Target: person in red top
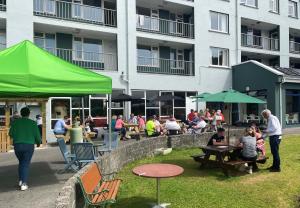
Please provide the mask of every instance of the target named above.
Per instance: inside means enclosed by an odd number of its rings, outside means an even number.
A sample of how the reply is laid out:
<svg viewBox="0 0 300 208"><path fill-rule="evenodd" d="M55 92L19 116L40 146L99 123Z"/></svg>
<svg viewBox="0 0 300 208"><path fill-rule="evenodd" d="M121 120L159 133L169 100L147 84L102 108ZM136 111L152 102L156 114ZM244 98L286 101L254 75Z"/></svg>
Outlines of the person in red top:
<svg viewBox="0 0 300 208"><path fill-rule="evenodd" d="M188 113L187 120L190 122L192 122L195 116L195 113L193 109L192 108L189 114Z"/></svg>

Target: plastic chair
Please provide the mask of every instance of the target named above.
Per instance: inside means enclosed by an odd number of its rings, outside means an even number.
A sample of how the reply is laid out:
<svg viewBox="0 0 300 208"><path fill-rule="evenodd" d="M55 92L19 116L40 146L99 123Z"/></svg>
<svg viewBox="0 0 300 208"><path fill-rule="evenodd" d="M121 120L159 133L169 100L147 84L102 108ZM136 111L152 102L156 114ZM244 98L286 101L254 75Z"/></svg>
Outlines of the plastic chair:
<svg viewBox="0 0 300 208"><path fill-rule="evenodd" d="M67 148L64 138L58 138L57 141L61 152L65 161L66 165L64 169L64 171L68 170L69 169L73 169L71 170L76 171L79 169L75 166L74 168L75 162L76 164L76 159L74 154L71 154L69 150Z"/></svg>
<svg viewBox="0 0 300 208"><path fill-rule="evenodd" d="M104 144L98 151L101 157L105 152L110 152L112 150L116 149L118 146L118 134L117 132L113 132L112 135L111 148L109 148L109 133L105 133L104 136Z"/></svg>
<svg viewBox="0 0 300 208"><path fill-rule="evenodd" d="M87 164L91 162L94 162L95 160L94 150L93 145L92 143L75 143L74 145L73 143L73 148L75 155L75 159L78 165L79 169L80 169Z"/></svg>

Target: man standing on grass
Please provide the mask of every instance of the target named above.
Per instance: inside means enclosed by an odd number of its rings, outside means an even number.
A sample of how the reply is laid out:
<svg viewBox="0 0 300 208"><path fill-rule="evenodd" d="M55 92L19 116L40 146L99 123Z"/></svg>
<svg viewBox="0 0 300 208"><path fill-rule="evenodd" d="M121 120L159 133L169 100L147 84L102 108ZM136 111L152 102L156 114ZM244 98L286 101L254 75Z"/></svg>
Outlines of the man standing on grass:
<svg viewBox="0 0 300 208"><path fill-rule="evenodd" d="M273 162L272 166L268 168L270 171L271 172L281 172L280 163L279 147L281 140L282 132L282 128L280 122L276 116L272 115L271 111L267 109L262 112L262 116L266 119L267 119L267 129L263 132L269 136L269 137L271 152L273 156Z"/></svg>

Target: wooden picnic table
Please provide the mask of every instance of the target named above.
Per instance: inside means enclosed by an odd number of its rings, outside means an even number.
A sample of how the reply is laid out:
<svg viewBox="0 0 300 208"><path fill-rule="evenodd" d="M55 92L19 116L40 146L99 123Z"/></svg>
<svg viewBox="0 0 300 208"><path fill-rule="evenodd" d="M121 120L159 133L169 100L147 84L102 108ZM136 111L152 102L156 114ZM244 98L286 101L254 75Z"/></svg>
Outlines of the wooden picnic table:
<svg viewBox="0 0 300 208"><path fill-rule="evenodd" d="M137 124L125 124L124 127L127 128L132 128L139 127L139 125Z"/></svg>
<svg viewBox="0 0 300 208"><path fill-rule="evenodd" d="M232 164L228 164L228 161L225 161L225 158L230 155L229 154L235 150L239 149L241 147L221 145L223 146L200 146L200 148L204 153L205 154L192 156L194 159L196 161L201 163L201 167L204 167L208 165L209 164L216 165L216 166L221 168L226 176L228 173L229 166ZM215 160L211 160L210 157L211 155L215 155L216 157L216 159Z"/></svg>

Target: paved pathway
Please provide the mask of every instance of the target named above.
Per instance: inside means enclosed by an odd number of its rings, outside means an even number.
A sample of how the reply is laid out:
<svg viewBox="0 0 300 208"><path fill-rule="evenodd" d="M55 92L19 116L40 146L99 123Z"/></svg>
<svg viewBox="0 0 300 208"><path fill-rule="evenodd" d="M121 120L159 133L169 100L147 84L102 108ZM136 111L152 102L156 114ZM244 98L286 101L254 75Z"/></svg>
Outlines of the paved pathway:
<svg viewBox="0 0 300 208"><path fill-rule="evenodd" d="M34 154L31 166L28 185L29 185L29 190L22 192L17 187L18 178L17 173L18 162L13 152L9 153L0 153L0 208L45 208L54 207L56 197L57 197L60 190L66 180L74 174L72 172L63 174L59 174L56 172L64 167L63 159L58 147L49 147L45 149L37 149Z"/></svg>

